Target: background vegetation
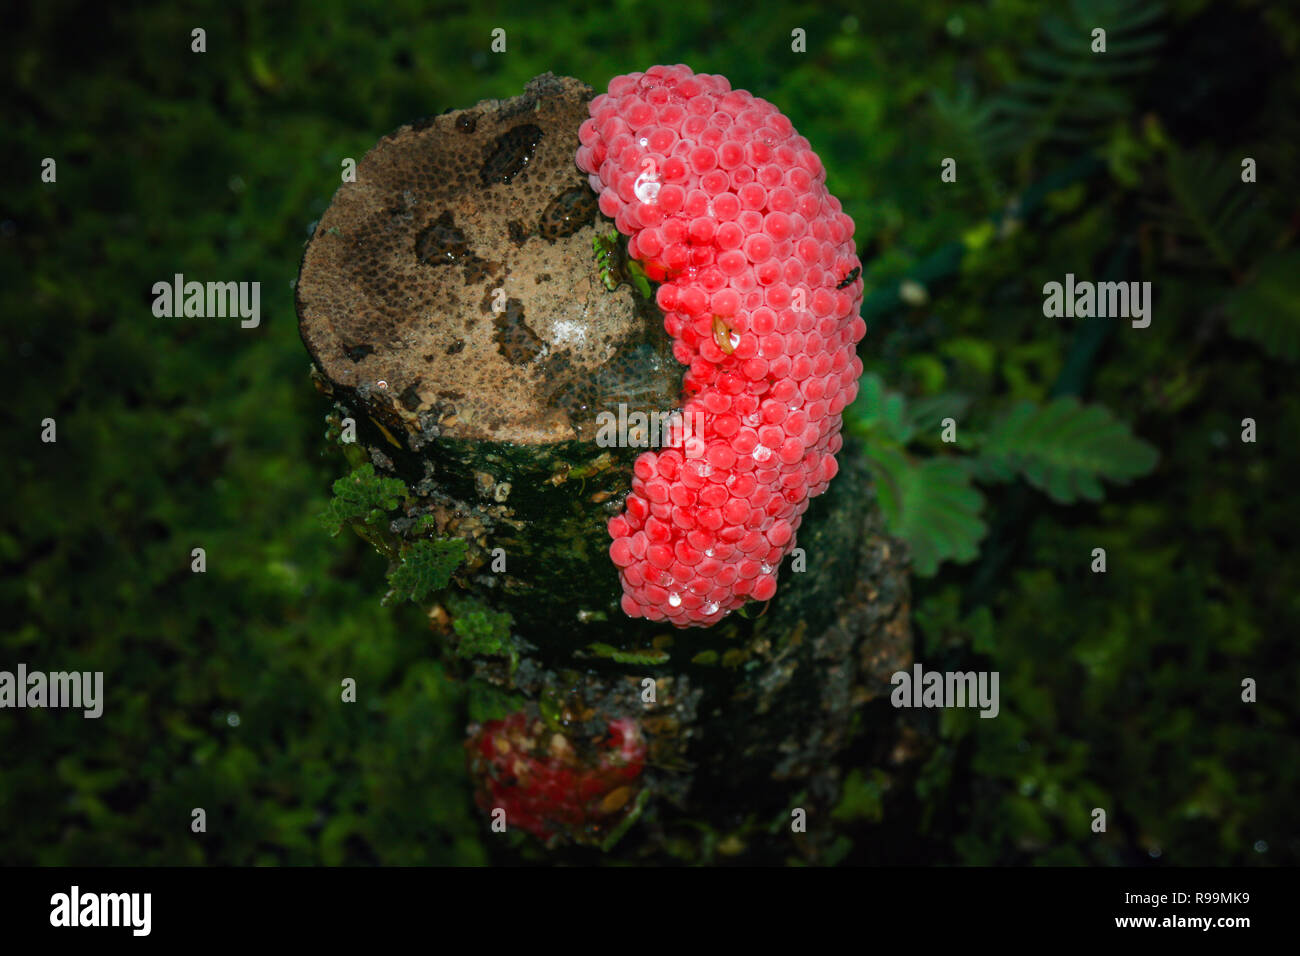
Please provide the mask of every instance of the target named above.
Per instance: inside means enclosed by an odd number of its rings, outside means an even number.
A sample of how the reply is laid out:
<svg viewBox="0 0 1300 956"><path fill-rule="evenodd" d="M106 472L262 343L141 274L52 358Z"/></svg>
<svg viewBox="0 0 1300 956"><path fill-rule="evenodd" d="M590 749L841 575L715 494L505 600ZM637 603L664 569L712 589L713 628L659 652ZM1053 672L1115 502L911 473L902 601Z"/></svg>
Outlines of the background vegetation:
<svg viewBox="0 0 1300 956"><path fill-rule="evenodd" d="M930 668L1000 670L1002 715L919 714L906 739L917 772L897 773L854 753L840 821L844 862L1267 864L1300 860L1293 797L1300 791L1297 512L1293 504L1300 411L1294 379L1300 348L1296 252L1297 10L1267 2L1102 2L641 4L615 0L513 11L493 3L311 3L31 4L7 16L0 244L4 469L0 479L0 666L105 671L106 713L98 722L51 710L0 714L0 863L483 863L491 856L462 772L463 701L430 661L427 630L414 607L382 608L384 562L352 535L331 539L317 520L342 463L322 454L325 404L310 386L291 297L303 240L337 188L342 157L359 158L385 132L424 115L516 93L537 72L575 75L601 89L615 73L684 61L777 103L819 152L857 231L867 275L869 397L852 416L894 498L889 516L918 549L917 656ZM1153 323L1043 318L1041 287L1066 275L1152 281ZM263 325L152 316L150 286L178 272L199 280L261 280ZM996 437L1020 402L1039 408L1075 395L1143 441L1087 443L1099 420L1049 418L998 464ZM941 412L960 420L957 447L937 441ZM1105 59L1086 52L1094 26L1109 30ZM337 705L342 677L358 680L359 704ZM1259 680L1259 703L1240 702L1241 678ZM1108 833L1091 833L1089 810L1108 808ZM38 182L45 156L58 159L58 184ZM207 809L208 833L190 833L190 808ZM1258 184L1240 183L1243 156L1258 161ZM1108 550L1108 573L1089 572L1092 548ZM191 548L207 549L207 574L190 573ZM507 29L508 52L489 53L492 28ZM958 182L940 183L940 161L958 159ZM1258 421L1258 443L1241 443L1241 418ZM44 417L57 419L57 444L38 440ZM207 53L190 53L192 28L207 30ZM807 31L807 53L790 52L793 28Z"/></svg>

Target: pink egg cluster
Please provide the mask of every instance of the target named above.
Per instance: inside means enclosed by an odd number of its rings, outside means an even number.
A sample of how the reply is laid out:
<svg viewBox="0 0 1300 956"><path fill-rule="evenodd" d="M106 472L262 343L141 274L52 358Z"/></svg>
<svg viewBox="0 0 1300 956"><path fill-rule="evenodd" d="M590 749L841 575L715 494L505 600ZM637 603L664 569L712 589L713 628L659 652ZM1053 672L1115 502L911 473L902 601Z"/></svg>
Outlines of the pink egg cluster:
<svg viewBox="0 0 1300 956"><path fill-rule="evenodd" d="M703 434L682 435L638 457L624 513L609 520L610 554L623 584L622 608L629 616L668 621L679 627L712 625L748 600L768 600L776 592L778 563L791 551L810 499L822 493L836 472L843 410L855 398L862 364L854 349L862 337L860 264L852 240L854 224L825 186L825 170L809 143L773 105L715 75L695 74L681 63L617 77L590 104L590 118L581 125L576 161L600 196L599 207L629 239L628 250L660 284L656 297L677 358L686 368L682 407L687 419L704 422Z"/></svg>

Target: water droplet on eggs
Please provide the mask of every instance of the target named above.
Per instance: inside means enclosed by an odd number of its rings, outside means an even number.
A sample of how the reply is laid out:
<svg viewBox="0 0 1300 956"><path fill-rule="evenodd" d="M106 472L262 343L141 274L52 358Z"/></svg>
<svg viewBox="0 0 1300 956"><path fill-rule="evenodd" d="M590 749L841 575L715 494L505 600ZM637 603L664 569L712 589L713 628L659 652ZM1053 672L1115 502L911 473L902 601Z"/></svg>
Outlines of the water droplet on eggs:
<svg viewBox="0 0 1300 956"><path fill-rule="evenodd" d="M639 175L634 182L633 191L638 201L648 204L657 203L657 199L660 189L660 183L654 174L647 172Z"/></svg>

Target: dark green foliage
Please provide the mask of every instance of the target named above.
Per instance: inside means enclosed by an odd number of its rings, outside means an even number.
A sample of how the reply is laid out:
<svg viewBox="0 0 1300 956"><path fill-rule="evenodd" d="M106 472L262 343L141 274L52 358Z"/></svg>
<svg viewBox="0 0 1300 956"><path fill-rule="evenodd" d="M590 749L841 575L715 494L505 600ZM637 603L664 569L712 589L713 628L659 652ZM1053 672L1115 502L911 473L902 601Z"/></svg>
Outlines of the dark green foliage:
<svg viewBox="0 0 1300 956"><path fill-rule="evenodd" d="M1131 115L1138 85L1134 80L1157 64L1155 55L1165 40L1159 24L1165 9L1162 4L1151 0L1072 0L1043 14L1039 43L1027 46L1021 55L1026 74L1008 86L995 100L995 110L1007 116L1003 148L1031 150L1050 138L1072 143L1085 142L1095 135L1095 127Z"/></svg>
<svg viewBox="0 0 1300 956"><path fill-rule="evenodd" d="M1042 407L1030 402L1019 402L996 420L986 435L975 435L973 441L980 451L973 464L977 473L996 480L1008 480L1018 473L1058 503L1069 504L1081 499L1096 501L1102 498L1101 480L1124 483L1151 472L1158 457L1154 447L1136 438L1103 407L1081 405L1075 398L1061 397Z"/></svg>
<svg viewBox="0 0 1300 956"><path fill-rule="evenodd" d="M1229 329L1233 334L1257 343L1269 356L1290 361L1300 358L1300 285L1296 282L1300 272L1300 251L1289 249L1272 255L1259 264L1257 274L1247 284L1233 291L1223 305L1229 320Z"/></svg>
<svg viewBox="0 0 1300 956"><path fill-rule="evenodd" d="M1003 482L1020 475L1058 503L1068 504L1080 499L1096 501L1102 497L1100 479L1123 483L1150 472L1156 461L1155 449L1135 437L1103 408L1085 405L1064 396L1044 406L1022 400L996 418L986 433L958 433L956 422L970 404L970 396L948 393L926 397L910 407L901 394L887 390L877 375L869 373L862 379L860 397L846 414L849 427L866 439L866 454L878 478L877 494L891 532L909 543L916 572L932 576L944 559L964 563L974 560L987 528L981 516L986 501L971 481ZM961 450L975 449L975 455L919 458L908 453L905 446L929 437Z"/></svg>
<svg viewBox="0 0 1300 956"><path fill-rule="evenodd" d="M1067 4L1050 6L1038 22L1036 40L1017 52L1010 81L993 95L980 97L969 78L952 90L936 90L930 98L934 124L949 156L962 158L988 203L1003 196L1012 158L1016 160L1022 176L1031 169L1041 148L1055 144L1083 144L1108 125L1132 116L1135 93L1142 89L1141 76L1153 68L1165 39L1162 27L1164 5L1146 0L1072 0ZM1106 53L1094 53L1094 29L1105 29Z"/></svg>
<svg viewBox="0 0 1300 956"><path fill-rule="evenodd" d="M915 459L897 446L878 444L869 448L867 454L878 481L877 493L890 532L908 542L911 549L914 569L918 574L933 575L942 561L970 562L978 555L978 545L988 529L980 517L986 499L972 486L969 473L955 460L944 458Z"/></svg>
<svg viewBox="0 0 1300 956"><path fill-rule="evenodd" d="M420 607L379 605L387 562L350 532L331 539L316 514L378 534L401 489L330 502L329 486L345 470L336 447L322 455L326 402L311 389L291 291L307 232L339 185L340 162L411 119L518 91L537 72L577 75L601 89L614 74L682 60L776 103L813 144L856 227L868 299L864 362L889 389L865 417L886 508L916 550L918 656L929 668L999 670L1003 708L994 721L963 712L917 714L914 759L898 768L864 741L847 766L839 851L846 862L1263 864L1300 862L1293 798L1300 789L1295 635L1300 632L1300 511L1292 501L1300 468L1293 171L1299 167L1295 5L1188 1L1097 7L1039 3L749 4L743 22L724 4L601 5L517 12L396 1L371 9L319 0L271 5L80 8L58 2L28 5L3 30L7 190L0 202L0 365L5 383L0 664L104 670L107 701L99 722L55 711L5 712L0 720L0 861L16 864L480 864L489 845L463 772L465 722L503 716L522 703L474 681L446 681ZM1042 285L1071 273L1101 280L1113 262L1117 278L1152 280L1156 303L1151 328L1042 317ZM1140 436L1160 457L1144 478L1139 446L1074 463L1052 441L984 446L1028 407L1036 419L1065 394L1079 398L1074 423ZM153 317L149 288L179 271L191 280L261 280L263 324ZM474 653L509 652L489 607L452 612L456 639ZM1033 478L1073 498L1100 489L1105 500L1062 505L1024 484ZM1093 26L1108 29L1107 60L1085 52ZM509 54L487 52L493 26L509 30ZM189 53L189 30L207 27L208 53ZM1108 808L1108 833L1090 833L1088 812ZM1259 680L1259 703L1240 703L1242 678ZM58 159L58 183L38 182L44 156ZM1241 418L1258 419L1258 444L1240 442ZM808 54L790 53L792 27L807 29ZM208 810L208 834L190 833L192 808ZM57 418L58 444L38 441L44 417ZM945 417L959 423L955 448L937 438ZM189 572L191 548L207 549L207 573ZM939 182L942 158L958 160L958 182ZM1258 161L1258 183L1241 183L1241 158ZM1108 573L1088 570L1095 547L1107 549ZM358 703L339 701L345 677L357 680Z"/></svg>
<svg viewBox="0 0 1300 956"><path fill-rule="evenodd" d="M471 680L469 684L467 694L467 707L470 720L477 722L483 722L501 719L524 708L528 700L521 695L507 693L492 685L480 680Z"/></svg>

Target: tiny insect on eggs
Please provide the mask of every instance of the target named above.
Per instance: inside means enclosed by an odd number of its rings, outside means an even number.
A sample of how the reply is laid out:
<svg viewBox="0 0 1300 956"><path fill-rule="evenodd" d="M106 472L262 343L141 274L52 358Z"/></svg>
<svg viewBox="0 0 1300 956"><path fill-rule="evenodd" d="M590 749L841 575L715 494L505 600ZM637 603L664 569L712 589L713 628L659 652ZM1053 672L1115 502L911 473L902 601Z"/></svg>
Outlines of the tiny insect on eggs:
<svg viewBox="0 0 1300 956"><path fill-rule="evenodd" d="M866 328L859 315L861 266L852 244L853 222L826 188L823 163L777 108L716 76L698 75L678 64L614 78L590 106L591 118L580 127L577 162L600 195L600 208L630 240L629 252L660 285L655 295L676 357L686 368L683 384L685 410L699 413L702 433L674 436L664 448L639 456L624 513L609 520L610 556L622 579L624 613L681 627L710 626L749 600L767 601L777 591L777 565L794 547L808 500L822 493L836 473L843 409L855 398L862 365L855 352ZM652 185L641 165L648 151L657 157Z"/></svg>

